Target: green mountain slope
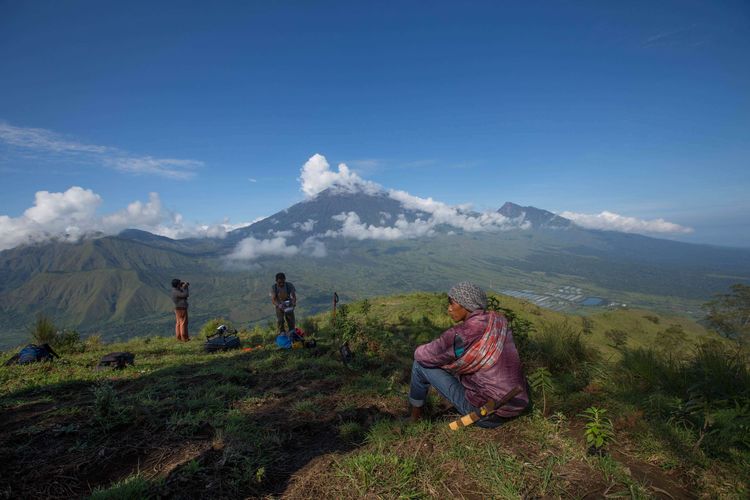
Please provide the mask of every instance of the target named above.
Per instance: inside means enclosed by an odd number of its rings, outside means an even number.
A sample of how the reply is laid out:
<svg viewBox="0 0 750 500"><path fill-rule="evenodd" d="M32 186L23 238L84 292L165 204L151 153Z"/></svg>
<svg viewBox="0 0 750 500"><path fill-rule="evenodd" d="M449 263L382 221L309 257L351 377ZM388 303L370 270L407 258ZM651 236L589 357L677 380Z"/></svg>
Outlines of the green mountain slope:
<svg viewBox="0 0 750 500"><path fill-rule="evenodd" d="M528 207L518 207L536 227L490 232L467 232L453 227L438 227L431 237L383 241L321 236L327 231L336 231L342 223L334 217L343 212L355 211L364 223L378 225L402 215L407 220L426 217L421 211L406 209L389 196L328 192L295 205L249 227L234 231L223 240L174 240L131 229L118 236L84 241L76 244L59 243L22 247L0 252L0 347L14 344L23 340L25 329L39 312L49 313L59 325L80 330L84 334L100 332L107 338L126 338L137 335L172 332L169 281L176 276L192 282L191 318L198 323L220 315L241 324L271 321L274 312L268 304L268 290L277 271L285 271L299 289L301 315L327 309L334 291L347 299L420 290L442 291L457 281L473 280L490 289L536 295L539 303L570 311L588 310L580 304L587 297L601 297L603 301L699 316L701 304L738 282L750 282L750 250L692 245L628 234L586 230L559 222L553 214ZM263 240L277 234L288 234L287 245L297 245L303 250L289 259L264 256L247 263L226 258L245 236ZM311 257L300 243L314 234L326 245L326 257ZM577 290L558 301L559 289ZM311 231L301 229L302 224L313 222Z"/></svg>

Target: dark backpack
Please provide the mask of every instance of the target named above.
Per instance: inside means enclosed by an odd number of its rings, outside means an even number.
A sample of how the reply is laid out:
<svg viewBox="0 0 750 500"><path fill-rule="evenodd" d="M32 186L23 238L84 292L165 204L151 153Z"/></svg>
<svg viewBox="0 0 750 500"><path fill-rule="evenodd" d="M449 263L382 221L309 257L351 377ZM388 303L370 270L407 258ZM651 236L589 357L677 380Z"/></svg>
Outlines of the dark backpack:
<svg viewBox="0 0 750 500"><path fill-rule="evenodd" d="M241 341L236 335L236 330L230 332L225 325L221 325L213 334L207 336L207 340L204 344L204 350L209 353L239 349L241 346Z"/></svg>
<svg viewBox="0 0 750 500"><path fill-rule="evenodd" d="M123 369L127 366L134 364L134 354L127 352L112 352L102 357L96 368L98 370L109 368L116 369L116 370Z"/></svg>
<svg viewBox="0 0 750 500"><path fill-rule="evenodd" d="M44 361L51 361L55 358L59 358L59 355L46 343L39 346L35 344L30 344L21 349L19 353L10 358L4 365L7 366L14 364L21 364L21 365Z"/></svg>

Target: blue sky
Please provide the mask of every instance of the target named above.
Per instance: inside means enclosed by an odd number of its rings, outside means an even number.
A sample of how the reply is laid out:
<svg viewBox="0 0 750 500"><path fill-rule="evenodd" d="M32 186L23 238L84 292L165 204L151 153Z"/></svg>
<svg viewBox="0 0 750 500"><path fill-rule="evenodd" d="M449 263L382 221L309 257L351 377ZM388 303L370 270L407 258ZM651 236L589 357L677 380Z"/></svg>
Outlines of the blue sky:
<svg viewBox="0 0 750 500"><path fill-rule="evenodd" d="M362 178L421 197L453 204L473 203L477 210L494 210L508 200L575 216L583 223L618 229L624 220L654 236L722 245L750 246L750 14L748 2L447 2L110 2L3 2L0 10L0 232L16 232L32 217L37 230L56 213L68 211L70 218L110 217L108 229L129 223L149 228L250 222L304 199L299 170L316 152L325 156L333 172L341 161Z"/></svg>

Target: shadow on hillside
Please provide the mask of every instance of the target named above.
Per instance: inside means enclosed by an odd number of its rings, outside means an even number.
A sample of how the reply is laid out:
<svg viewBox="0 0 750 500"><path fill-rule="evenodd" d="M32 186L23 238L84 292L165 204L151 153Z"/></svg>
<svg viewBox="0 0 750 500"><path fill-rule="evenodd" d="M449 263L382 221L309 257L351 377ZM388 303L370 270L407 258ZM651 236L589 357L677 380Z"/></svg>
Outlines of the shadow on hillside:
<svg viewBox="0 0 750 500"><path fill-rule="evenodd" d="M282 493L291 475L318 455L352 449L359 440L342 431L353 428L360 437L378 419L393 417L374 408L351 408L337 389L357 375L336 366L325 348L282 353L294 358L296 370L275 366L278 351L268 350L239 353L230 357L206 357L204 361L163 368L134 379L117 380L115 371L110 387L91 382L60 382L40 388L17 391L0 399L0 460L3 464L0 498L41 497L50 498L79 497L139 473L151 493L172 498L232 498Z"/></svg>

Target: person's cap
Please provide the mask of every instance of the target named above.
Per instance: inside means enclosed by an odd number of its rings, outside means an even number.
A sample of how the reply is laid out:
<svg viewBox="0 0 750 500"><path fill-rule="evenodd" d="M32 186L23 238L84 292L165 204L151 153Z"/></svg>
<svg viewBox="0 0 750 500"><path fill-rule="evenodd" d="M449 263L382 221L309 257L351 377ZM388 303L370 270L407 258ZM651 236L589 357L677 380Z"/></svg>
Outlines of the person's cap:
<svg viewBox="0 0 750 500"><path fill-rule="evenodd" d="M487 297L485 293L480 287L473 283L469 282L461 282L451 288L448 294L449 298L460 305L469 312L479 309L484 310L487 308Z"/></svg>

